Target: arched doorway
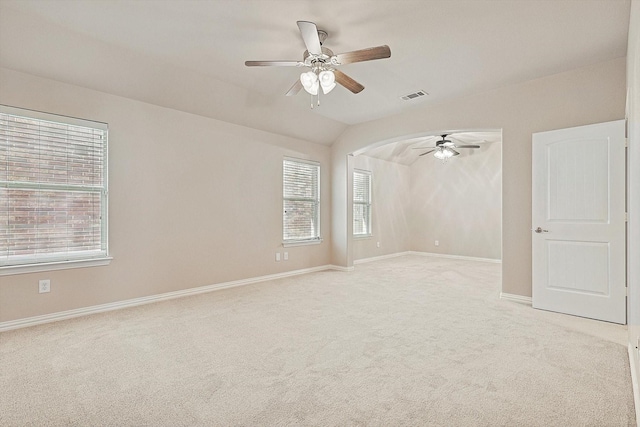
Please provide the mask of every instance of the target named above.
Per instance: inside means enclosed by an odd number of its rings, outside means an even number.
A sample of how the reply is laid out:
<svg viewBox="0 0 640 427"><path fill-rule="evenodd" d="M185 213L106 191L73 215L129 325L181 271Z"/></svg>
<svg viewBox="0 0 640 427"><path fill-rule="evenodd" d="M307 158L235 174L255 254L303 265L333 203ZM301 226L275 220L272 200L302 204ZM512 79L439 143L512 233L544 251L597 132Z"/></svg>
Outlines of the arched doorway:
<svg viewBox="0 0 640 427"><path fill-rule="evenodd" d="M410 252L432 253L440 255L500 261L502 256L502 132L498 128L436 131L404 136L374 143L349 155L349 200L351 205L361 205L358 194L354 194L354 174L370 173L371 196L370 200L371 220L369 233L361 234L357 223L363 219L351 209L349 213L349 249L351 259L355 262L378 257L394 256L399 253ZM444 161L434 157L431 148L416 149L420 147L434 147L442 134L453 135L455 146L478 145L478 149L456 148L458 155Z"/></svg>

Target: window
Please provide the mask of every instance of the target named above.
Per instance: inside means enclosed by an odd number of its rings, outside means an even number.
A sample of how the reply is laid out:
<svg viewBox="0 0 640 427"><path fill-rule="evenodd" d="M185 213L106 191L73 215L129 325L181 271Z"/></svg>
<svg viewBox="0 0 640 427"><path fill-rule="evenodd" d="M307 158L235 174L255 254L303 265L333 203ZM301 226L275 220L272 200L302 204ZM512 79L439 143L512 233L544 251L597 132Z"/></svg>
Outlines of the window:
<svg viewBox="0 0 640 427"><path fill-rule="evenodd" d="M70 261L107 259L107 128L105 124L9 107L0 106L0 267L4 273L18 266L31 266Z"/></svg>
<svg viewBox="0 0 640 427"><path fill-rule="evenodd" d="M353 175L353 232L354 236L371 236L372 232L371 227L371 171L354 170Z"/></svg>
<svg viewBox="0 0 640 427"><path fill-rule="evenodd" d="M283 237L284 243L309 243L320 242L320 167L319 163L294 159L284 159L283 164Z"/></svg>

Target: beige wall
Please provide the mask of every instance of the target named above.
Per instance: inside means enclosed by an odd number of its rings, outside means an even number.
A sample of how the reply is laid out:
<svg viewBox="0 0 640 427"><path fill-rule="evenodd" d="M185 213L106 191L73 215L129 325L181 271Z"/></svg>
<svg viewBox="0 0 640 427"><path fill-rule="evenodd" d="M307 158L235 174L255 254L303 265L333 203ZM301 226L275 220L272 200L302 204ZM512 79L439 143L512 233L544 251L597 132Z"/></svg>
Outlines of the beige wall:
<svg viewBox="0 0 640 427"><path fill-rule="evenodd" d="M408 113L349 127L331 148L86 89L4 69L0 69L0 100L4 104L108 122L110 126L110 246L114 260L110 266L0 277L0 321L4 321L240 279L334 263L343 266L352 266L350 179L354 159L348 154L367 146L408 134L427 133L436 129L503 128L502 208L503 292L531 296L531 133L541 131L619 119L624 116L625 82L625 58L615 60L435 106L416 108ZM281 159L285 155L321 161L322 171L322 221L324 242L319 245L288 248L290 261L275 263L274 253L281 250ZM37 294L37 280L45 278L53 280L51 294Z"/></svg>
<svg viewBox="0 0 640 427"><path fill-rule="evenodd" d="M353 246L353 259L357 260L408 251L410 246L409 218L410 206L410 170L409 166L361 155L353 157L353 164L354 168L372 172L372 237L354 237ZM381 247L376 247L379 241Z"/></svg>
<svg viewBox="0 0 640 427"><path fill-rule="evenodd" d="M352 176L354 156L347 155L347 152L340 150L331 149L331 233L332 237L331 244L331 248L332 264L341 267L349 267L353 265L353 255L352 247L353 239L348 237L352 231L352 212L351 205L347 202L352 200Z"/></svg>
<svg viewBox="0 0 640 427"><path fill-rule="evenodd" d="M0 276L0 322L206 285L329 264L331 235L330 149L324 146L248 128L0 68L0 99L3 104L109 123L109 244L113 261L109 266L6 276ZM289 247L289 261L275 262L275 253L282 250L282 161L284 155L319 161L321 165L323 243L318 245ZM51 278L51 294L37 294L38 279Z"/></svg>
<svg viewBox="0 0 640 427"><path fill-rule="evenodd" d="M460 150L461 154L450 160L443 162L429 155L421 157L411 165L411 211L410 218L411 240L410 246L413 251L494 259L501 259L501 228L502 224L501 211L501 191L502 177L501 153L502 143L494 142L475 150ZM434 246L437 239L440 246Z"/></svg>
<svg viewBox="0 0 640 427"><path fill-rule="evenodd" d="M503 292L525 296L531 296L531 134L536 132L621 119L624 115L626 86L625 71L625 57L591 66L440 104L416 108L407 113L349 127L332 146L332 186L333 190L332 209L332 238L333 263L350 267L349 253L351 242L348 211L348 164L344 160L348 154L367 146L406 135L425 133L440 129L503 129L502 166L502 213L503 217L502 240L502 264Z"/></svg>

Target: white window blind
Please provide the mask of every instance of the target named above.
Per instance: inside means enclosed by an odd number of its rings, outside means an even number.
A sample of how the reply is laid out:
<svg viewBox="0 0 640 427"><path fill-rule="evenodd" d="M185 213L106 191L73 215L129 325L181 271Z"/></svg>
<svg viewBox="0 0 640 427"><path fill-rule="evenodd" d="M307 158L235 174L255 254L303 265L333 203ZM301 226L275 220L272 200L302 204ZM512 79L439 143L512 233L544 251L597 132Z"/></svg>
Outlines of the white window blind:
<svg viewBox="0 0 640 427"><path fill-rule="evenodd" d="M0 106L0 266L12 266L107 257L107 124L100 123L3 106Z"/></svg>
<svg viewBox="0 0 640 427"><path fill-rule="evenodd" d="M290 159L284 159L283 164L283 239L285 243L311 241L320 241L320 163Z"/></svg>
<svg viewBox="0 0 640 427"><path fill-rule="evenodd" d="M372 234L371 227L371 172L367 171L355 170L353 173L353 234L357 236L366 236Z"/></svg>

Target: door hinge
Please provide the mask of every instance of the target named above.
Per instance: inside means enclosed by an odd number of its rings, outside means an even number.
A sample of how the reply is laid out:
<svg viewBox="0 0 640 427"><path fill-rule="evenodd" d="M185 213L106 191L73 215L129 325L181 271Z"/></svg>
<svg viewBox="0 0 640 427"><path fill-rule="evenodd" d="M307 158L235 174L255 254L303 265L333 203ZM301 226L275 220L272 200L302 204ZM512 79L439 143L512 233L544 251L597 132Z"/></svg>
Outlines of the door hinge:
<svg viewBox="0 0 640 427"><path fill-rule="evenodd" d="M624 143L625 148L628 148L629 146L629 139L626 137L625 136Z"/></svg>
<svg viewBox="0 0 640 427"><path fill-rule="evenodd" d="M625 211L624 218L625 223L628 222L628 213L626 212Z"/></svg>

